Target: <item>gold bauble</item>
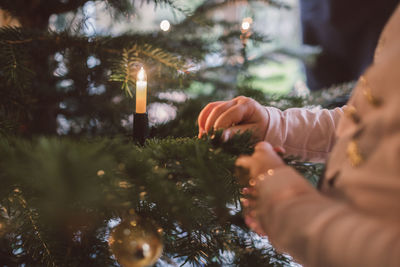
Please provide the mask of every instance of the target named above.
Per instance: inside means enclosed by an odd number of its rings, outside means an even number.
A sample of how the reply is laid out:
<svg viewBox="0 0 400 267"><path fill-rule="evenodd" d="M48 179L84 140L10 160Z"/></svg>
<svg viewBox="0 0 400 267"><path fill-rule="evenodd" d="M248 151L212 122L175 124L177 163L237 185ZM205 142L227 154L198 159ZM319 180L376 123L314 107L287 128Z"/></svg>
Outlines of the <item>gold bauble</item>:
<svg viewBox="0 0 400 267"><path fill-rule="evenodd" d="M141 218L134 217L129 219L124 220L112 230L109 240L109 245L118 263L124 267L142 267L154 264L162 254L163 247L160 234L158 230L151 221Z"/></svg>

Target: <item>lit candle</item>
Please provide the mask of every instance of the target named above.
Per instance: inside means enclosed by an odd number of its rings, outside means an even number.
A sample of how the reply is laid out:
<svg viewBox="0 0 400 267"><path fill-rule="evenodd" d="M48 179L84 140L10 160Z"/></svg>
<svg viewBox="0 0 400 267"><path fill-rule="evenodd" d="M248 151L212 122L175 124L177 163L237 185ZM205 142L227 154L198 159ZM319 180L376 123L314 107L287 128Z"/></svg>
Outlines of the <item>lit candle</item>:
<svg viewBox="0 0 400 267"><path fill-rule="evenodd" d="M142 114L146 113L146 109L147 89L147 76L145 71L142 66L141 68L137 75L136 88L136 113L140 113Z"/></svg>

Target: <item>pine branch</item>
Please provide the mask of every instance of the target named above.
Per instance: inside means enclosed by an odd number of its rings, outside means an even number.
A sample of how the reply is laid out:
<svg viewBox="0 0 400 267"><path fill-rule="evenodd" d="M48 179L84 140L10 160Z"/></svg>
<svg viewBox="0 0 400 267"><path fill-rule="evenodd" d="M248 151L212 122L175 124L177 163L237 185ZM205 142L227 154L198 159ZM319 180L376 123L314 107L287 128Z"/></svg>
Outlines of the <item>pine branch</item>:
<svg viewBox="0 0 400 267"><path fill-rule="evenodd" d="M112 73L110 76L110 81L121 82L122 84L121 88L126 94L132 98L133 96L132 92L135 85L135 78L133 73L140 64L139 58L132 53L130 53L128 49L123 49L122 55L120 59L113 63L112 69Z"/></svg>
<svg viewBox="0 0 400 267"><path fill-rule="evenodd" d="M30 49L36 48L39 44L43 46L51 46L55 51L66 50L67 48L76 49L80 47L91 50L95 53L111 53L112 73L110 80L117 81L122 83L122 88L126 94L132 97L132 89L135 85L135 78L133 74L136 67L145 62L149 62L149 64L159 63L166 67L181 71L186 71L185 61L178 56L169 52L162 48L146 43L142 44L136 43L127 48L117 49L114 44L109 42L109 37L99 37L93 40L86 37L76 36L71 36L64 32L59 33L51 32L39 34L35 31L12 27L0 28L0 43L4 44L0 49L0 67L3 71L2 75L7 79L10 84L14 86L26 87L35 75L29 66L33 63L30 62L28 54L33 53L38 53L38 51L30 51ZM126 44L132 43L132 39L138 38L136 36L126 36L124 42ZM115 54L121 54L119 61L115 59Z"/></svg>
<svg viewBox="0 0 400 267"><path fill-rule="evenodd" d="M63 2L61 1L52 1L44 0L32 1L27 5L26 1L22 0L10 1L4 0L0 2L0 9L7 10L14 17L18 18L25 27L35 27L39 26L43 29L47 28L48 18L53 14L60 14L68 12L76 12L78 8L83 6L90 0L71 0ZM120 15L134 12L134 2L142 2L153 3L157 6L163 4L168 5L175 10L182 11L178 6L176 6L172 0L99 0L93 0L96 2L102 2L106 3L108 7L114 11L115 15ZM39 24L38 21L42 21Z"/></svg>
<svg viewBox="0 0 400 267"><path fill-rule="evenodd" d="M205 13L218 8L235 3L248 3L259 2L263 2L272 6L282 8L291 8L281 0L233 0L223 1L215 0L211 0L209 1L205 1L205 3L204 4L199 6L193 13L194 17L196 15L202 16Z"/></svg>
<svg viewBox="0 0 400 267"><path fill-rule="evenodd" d="M1 135L5 136L16 132L16 128L15 121L11 121L6 118L4 118L1 115L2 112L0 110L0 137Z"/></svg>
<svg viewBox="0 0 400 267"><path fill-rule="evenodd" d="M155 47L149 44L146 44L142 47L133 47L132 50L136 51L140 54L142 54L159 62L171 68L178 70L185 71L186 69L185 62L181 59L180 58L165 51L160 48Z"/></svg>
<svg viewBox="0 0 400 267"><path fill-rule="evenodd" d="M49 10L49 13L52 14L57 14L64 13L70 11L76 10L78 8L82 6L87 2L90 0L70 0L64 3L60 3L53 8Z"/></svg>
<svg viewBox="0 0 400 267"><path fill-rule="evenodd" d="M121 82L122 84L121 88L128 96L133 97L132 92L135 85L136 79L135 75L132 74L137 71L138 67L142 65L146 59L146 57L150 58L168 67L172 68L176 70L185 70L186 68L183 60L176 56L160 48L155 47L149 44L140 45L136 44L129 49L123 49L123 51L120 59L116 61L114 59L112 69L112 73L110 77L110 81L114 81Z"/></svg>
<svg viewBox="0 0 400 267"><path fill-rule="evenodd" d="M36 260L39 254L51 266L64 261L63 265L88 258L95 252L96 257L108 258L107 250L82 252L79 259L66 259L60 249L71 247L69 238L62 237L51 239L51 235L44 237L39 225L43 225L42 218L49 218L51 223L46 223L46 233L51 233L57 229L70 229L70 222L74 222L81 217L90 218L95 214L99 222L105 222L131 209L139 216L155 220L165 233L165 249L167 254L185 259L193 265L206 263L211 264L226 261L220 251L237 251L237 257L261 263L280 259L279 255L270 250L264 251L251 244L244 245L242 240L249 240L249 230L243 226L243 222L234 218L228 211L227 206L234 206L238 200L240 187L233 175L234 163L237 156L244 153L252 153L251 134L238 135L224 144L220 139L221 131L201 140L193 138L149 140L145 147L138 147L121 140L100 139L88 141L73 141L65 139L53 139L43 138L32 142L14 138L6 142L0 139L0 176L5 190L17 186L30 194L23 197L20 189L14 190L14 197L26 219L24 226L19 228L27 259L31 257ZM96 224L91 219L84 219L82 228L74 226L75 231L94 227L105 227L103 223ZM100 246L104 236L100 235L92 240L85 246ZM249 256L246 247L250 247L253 252ZM35 207L28 207L28 200L33 203ZM22 164L25 168L16 168ZM236 207L236 213L241 211ZM239 227L238 233L234 232Z"/></svg>
<svg viewBox="0 0 400 267"><path fill-rule="evenodd" d="M23 49L19 49L15 47L11 44L4 44L0 48L0 58L2 61L0 64L0 70L2 74L6 79L7 83L12 86L19 87L27 87L31 80L35 73L28 67L28 62L29 62L27 53ZM2 42L0 40L0 45Z"/></svg>
<svg viewBox="0 0 400 267"><path fill-rule="evenodd" d="M41 251L44 253L37 251L30 252L34 255L37 255L42 263L46 263L46 266L57 267L54 259L52 253L51 253L47 244L42 237L41 230L38 226L36 219L38 216L34 211L29 208L27 202L23 196L21 191L18 187L13 190L12 200L13 199L17 200L19 204L22 208L24 215L28 220L32 229L31 233L32 232L42 247ZM32 248L26 247L26 243L23 242L22 245L28 251Z"/></svg>

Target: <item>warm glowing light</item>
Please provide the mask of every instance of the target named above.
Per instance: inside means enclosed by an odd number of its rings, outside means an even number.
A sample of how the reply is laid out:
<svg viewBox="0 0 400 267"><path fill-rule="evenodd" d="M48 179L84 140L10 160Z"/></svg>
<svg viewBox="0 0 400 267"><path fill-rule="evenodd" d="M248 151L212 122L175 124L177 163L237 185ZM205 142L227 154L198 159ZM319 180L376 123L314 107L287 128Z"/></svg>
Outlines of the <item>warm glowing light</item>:
<svg viewBox="0 0 400 267"><path fill-rule="evenodd" d="M147 82L147 76L145 71L143 67L142 66L137 75L137 80L139 81L143 81Z"/></svg>
<svg viewBox="0 0 400 267"><path fill-rule="evenodd" d="M161 20L160 26L161 30L166 31L168 31L170 28L170 22L167 20L163 20L162 22Z"/></svg>
<svg viewBox="0 0 400 267"><path fill-rule="evenodd" d="M245 31L249 30L253 21L252 18L248 17L246 18L244 18L242 22L241 28L243 28L241 29Z"/></svg>
<svg viewBox="0 0 400 267"><path fill-rule="evenodd" d="M147 90L147 76L145 71L143 67L141 67L141 68L137 75L136 88L136 113L146 113Z"/></svg>
<svg viewBox="0 0 400 267"><path fill-rule="evenodd" d="M250 27L250 23L248 22L243 22L242 25L242 29L244 30L248 30Z"/></svg>

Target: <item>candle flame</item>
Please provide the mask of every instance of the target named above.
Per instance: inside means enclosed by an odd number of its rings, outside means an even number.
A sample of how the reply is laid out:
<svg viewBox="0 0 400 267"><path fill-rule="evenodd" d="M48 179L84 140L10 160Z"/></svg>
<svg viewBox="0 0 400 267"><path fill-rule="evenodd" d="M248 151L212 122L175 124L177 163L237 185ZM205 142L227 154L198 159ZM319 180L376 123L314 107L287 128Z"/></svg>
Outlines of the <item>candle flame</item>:
<svg viewBox="0 0 400 267"><path fill-rule="evenodd" d="M143 67L142 66L137 75L137 80L140 81L147 81L147 76L145 71Z"/></svg>

